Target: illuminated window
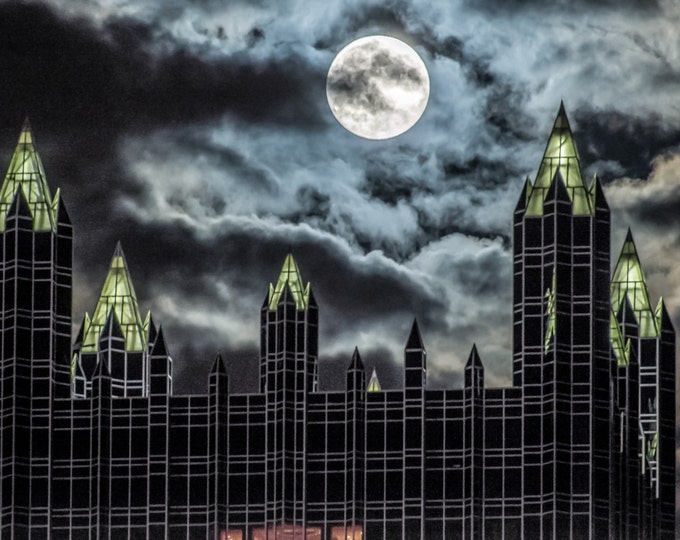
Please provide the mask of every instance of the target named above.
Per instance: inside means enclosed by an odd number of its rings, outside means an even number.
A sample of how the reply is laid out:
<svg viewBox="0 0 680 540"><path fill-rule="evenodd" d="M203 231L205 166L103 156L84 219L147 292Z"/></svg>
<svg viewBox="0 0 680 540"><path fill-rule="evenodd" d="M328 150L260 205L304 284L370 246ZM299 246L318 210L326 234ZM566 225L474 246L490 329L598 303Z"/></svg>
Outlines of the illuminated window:
<svg viewBox="0 0 680 540"><path fill-rule="evenodd" d="M305 528L299 525L287 524L281 524L276 526L271 526L266 528L256 528L252 530L252 540L321 540L321 529L317 527L309 527Z"/></svg>
<svg viewBox="0 0 680 540"><path fill-rule="evenodd" d="M235 529L231 529L224 531L224 530L220 532L220 540L243 540L243 534L241 530Z"/></svg>
<svg viewBox="0 0 680 540"><path fill-rule="evenodd" d="M363 540L363 528L357 525L351 526L350 524L346 526L340 526L332 527L331 532L331 540Z"/></svg>

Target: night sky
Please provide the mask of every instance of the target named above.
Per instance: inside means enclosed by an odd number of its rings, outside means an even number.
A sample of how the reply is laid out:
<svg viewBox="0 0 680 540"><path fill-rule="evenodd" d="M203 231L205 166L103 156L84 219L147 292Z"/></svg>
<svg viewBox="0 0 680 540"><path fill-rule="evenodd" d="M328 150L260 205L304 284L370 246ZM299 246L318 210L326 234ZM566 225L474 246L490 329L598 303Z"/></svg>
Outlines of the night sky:
<svg viewBox="0 0 680 540"><path fill-rule="evenodd" d="M674 0L559 1L527 0L302 1L288 0L48 0L41 2L0 1L0 167L7 167L25 115L29 117L51 189L61 188L75 228L74 293L74 334L86 310L92 313L117 241L122 242L143 315L151 308L155 322L162 325L175 365L175 394L204 392L208 368L218 350L226 356L233 390L255 390L259 341L259 309L290 247L305 281L310 281L320 308L320 376L322 389L342 389L344 372L356 344L369 371L376 365L383 388L400 386L403 349L414 316L418 318L428 352L430 387L460 386L462 366L475 342L486 368L487 385L509 385L511 369L511 215L526 176L534 178L560 101L564 100L587 176L600 175L612 210L614 265L628 226L632 227L654 304L662 293L677 328L680 323L680 4ZM332 116L325 97L326 73L337 51L353 40L373 33L398 37L416 48L429 70L431 93L427 110L413 129L394 139L372 142L347 132Z"/></svg>

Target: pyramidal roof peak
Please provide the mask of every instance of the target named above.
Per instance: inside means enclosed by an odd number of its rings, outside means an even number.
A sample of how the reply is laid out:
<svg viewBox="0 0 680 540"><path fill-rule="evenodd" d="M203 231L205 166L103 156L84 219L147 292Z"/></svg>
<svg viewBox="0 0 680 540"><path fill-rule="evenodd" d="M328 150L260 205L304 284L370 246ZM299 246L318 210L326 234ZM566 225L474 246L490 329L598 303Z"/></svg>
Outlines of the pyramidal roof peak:
<svg viewBox="0 0 680 540"><path fill-rule="evenodd" d="M553 130L558 129L565 129L571 131L563 100L561 100L557 115L555 119Z"/></svg>
<svg viewBox="0 0 680 540"><path fill-rule="evenodd" d="M640 336L645 337L658 337L658 331L654 309L651 304L644 274L632 233L629 227L618 261L612 275L611 286L611 301L613 310L616 314L627 297L638 320L640 327Z"/></svg>
<svg viewBox="0 0 680 540"><path fill-rule="evenodd" d="M580 159L563 102L561 102L552 130L548 139L527 206L526 215L542 215L544 202L548 191L559 170L573 207L573 214L578 215L591 215L593 211L588 189L582 176Z"/></svg>
<svg viewBox="0 0 680 540"><path fill-rule="evenodd" d="M35 147L28 118L24 123L6 175L0 189L0 231L4 230L8 212L18 192L22 194L28 206L33 222L33 231L56 231L57 216L46 178L43 166Z"/></svg>
<svg viewBox="0 0 680 540"><path fill-rule="evenodd" d="M144 351L147 346L147 333L139 309L137 298L120 242L118 242L114 251L109 270L105 279L100 296L90 322L84 332L82 351L88 353L97 351L98 340L110 311L115 313L125 339L125 346L127 351Z"/></svg>
<svg viewBox="0 0 680 540"><path fill-rule="evenodd" d="M296 310L305 310L309 306L310 288L310 283L304 284L299 269L291 251L289 251L284 260L283 266L278 279L276 285L270 284L268 300L268 308L272 311L276 310L279 302L286 288L290 291L296 306Z"/></svg>
<svg viewBox="0 0 680 540"><path fill-rule="evenodd" d="M374 366L367 388L367 392L371 393L376 392L381 392L382 390L376 371Z"/></svg>
<svg viewBox="0 0 680 540"><path fill-rule="evenodd" d="M115 247L113 257L122 257L124 258L121 242L122 241L118 240Z"/></svg>
<svg viewBox="0 0 680 540"><path fill-rule="evenodd" d="M634 248L634 241L631 229L632 228L628 227L626 236L625 243L632 243Z"/></svg>
<svg viewBox="0 0 680 540"><path fill-rule="evenodd" d="M418 320L414 318L410 334L407 341L406 348L408 350L420 350L424 349L423 339L419 329Z"/></svg>

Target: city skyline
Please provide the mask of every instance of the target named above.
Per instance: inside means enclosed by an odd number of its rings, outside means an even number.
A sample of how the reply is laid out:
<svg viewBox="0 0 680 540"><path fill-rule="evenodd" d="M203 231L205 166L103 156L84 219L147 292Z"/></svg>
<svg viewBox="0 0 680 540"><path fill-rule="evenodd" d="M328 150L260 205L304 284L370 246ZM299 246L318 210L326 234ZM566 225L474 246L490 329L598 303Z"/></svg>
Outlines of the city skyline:
<svg viewBox="0 0 680 540"><path fill-rule="evenodd" d="M118 243L96 307L71 341L73 225L59 188L52 195L29 123L25 122L0 191L1 250L0 346L0 536L10 538L201 538L241 540L276 537L324 540L474 538L676 538L676 337L664 301L652 305L637 249L630 229L611 275L610 209L598 177L587 182L566 113L561 103L534 181L527 180L513 211L513 385L487 387L483 362L474 344L465 363L463 388L428 389L428 352L416 320L404 346L403 387L382 389L374 369L367 385L366 370L357 347L345 372L344 389L319 390L319 305L290 250L260 309L259 389L245 393L229 387L229 370L219 354L212 363L207 393L189 396L173 394L174 364L159 320L142 316L123 251Z"/></svg>

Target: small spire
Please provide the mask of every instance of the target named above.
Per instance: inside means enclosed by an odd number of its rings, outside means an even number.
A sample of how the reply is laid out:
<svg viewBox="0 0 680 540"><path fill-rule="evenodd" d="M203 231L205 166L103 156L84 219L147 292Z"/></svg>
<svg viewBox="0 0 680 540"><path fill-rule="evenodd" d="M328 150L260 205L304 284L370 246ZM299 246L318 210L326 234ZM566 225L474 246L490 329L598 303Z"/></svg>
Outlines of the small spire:
<svg viewBox="0 0 680 540"><path fill-rule="evenodd" d="M474 342L467 361L465 365L465 369L472 367L484 368L483 366L476 347Z"/></svg>
<svg viewBox="0 0 680 540"><path fill-rule="evenodd" d="M28 116L26 116L23 123L21 131L23 132L21 133L26 133L31 132L31 127L30 122Z"/></svg>
<svg viewBox="0 0 680 540"><path fill-rule="evenodd" d="M628 227L624 245L624 247L626 243L628 243L632 244L632 247L635 251L635 247L632 232L630 227Z"/></svg>
<svg viewBox="0 0 680 540"><path fill-rule="evenodd" d="M118 318L115 313L113 307L109 311L99 337L100 342L104 341L108 339L120 339L124 340L124 336L121 327L119 323Z"/></svg>
<svg viewBox="0 0 680 540"><path fill-rule="evenodd" d="M377 392L381 392L382 389L377 376L376 369L374 368L367 387L367 392L372 393Z"/></svg>
<svg viewBox="0 0 680 540"><path fill-rule="evenodd" d="M160 326L157 333L150 355L153 356L168 356L167 348L166 343L164 337L162 326Z"/></svg>
<svg viewBox="0 0 680 540"><path fill-rule="evenodd" d="M571 131L568 119L566 113L563 99L562 101L561 99L559 108L554 124L553 131L556 129L567 129Z"/></svg>
<svg viewBox="0 0 680 540"><path fill-rule="evenodd" d="M532 189L532 185L529 176L527 176L523 185L515 210L516 213L524 211L529 200L531 195Z"/></svg>
<svg viewBox="0 0 680 540"><path fill-rule="evenodd" d="M226 374L227 372L222 356L219 352L214 361L209 374L219 373L220 374Z"/></svg>
<svg viewBox="0 0 680 540"><path fill-rule="evenodd" d="M407 350L424 350L424 346L422 338L417 321L418 320L414 318L411 331L405 348Z"/></svg>
<svg viewBox="0 0 680 540"><path fill-rule="evenodd" d="M358 347L355 347L352 357L351 362L348 368L348 371L352 370L363 371L364 370L364 366L359 353Z"/></svg>
<svg viewBox="0 0 680 540"><path fill-rule="evenodd" d="M110 378L111 376L106 360L102 357L100 357L99 361L98 361L93 374L92 379L96 379L99 377L103 377Z"/></svg>

